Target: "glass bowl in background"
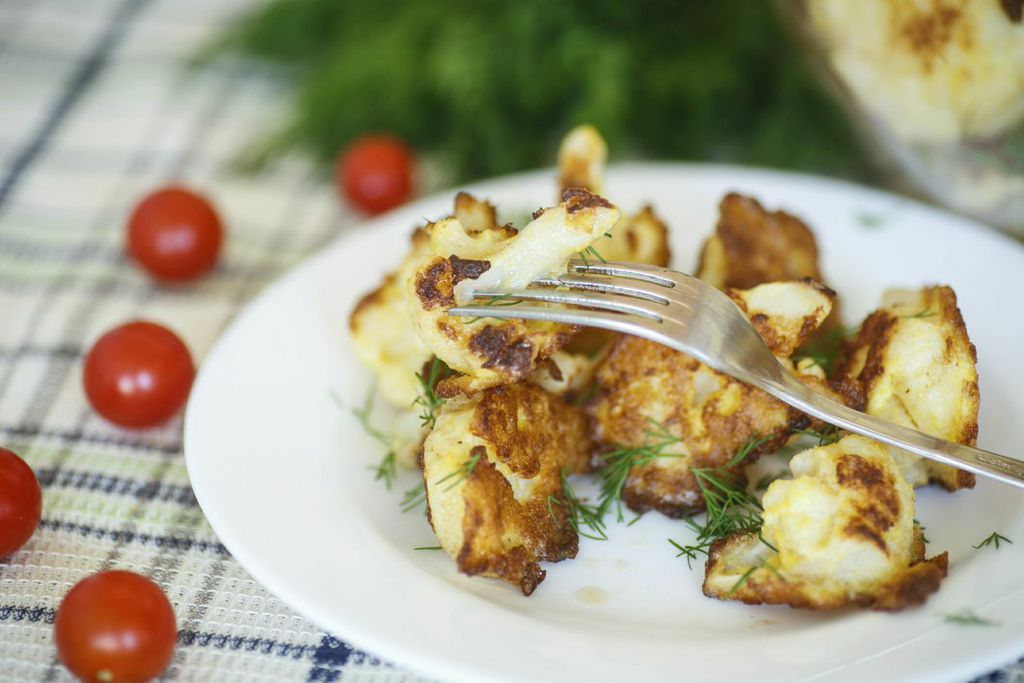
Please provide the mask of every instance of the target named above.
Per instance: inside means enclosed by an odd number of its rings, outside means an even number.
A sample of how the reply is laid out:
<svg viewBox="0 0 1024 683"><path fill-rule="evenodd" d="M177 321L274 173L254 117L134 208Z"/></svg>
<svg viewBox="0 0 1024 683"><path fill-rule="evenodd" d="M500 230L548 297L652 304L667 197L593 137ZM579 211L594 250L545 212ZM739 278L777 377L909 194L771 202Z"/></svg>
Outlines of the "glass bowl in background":
<svg viewBox="0 0 1024 683"><path fill-rule="evenodd" d="M777 0L776 4L804 44L812 62L849 114L896 189L908 190L1024 238L1024 24L1021 19L1024 0Z"/></svg>

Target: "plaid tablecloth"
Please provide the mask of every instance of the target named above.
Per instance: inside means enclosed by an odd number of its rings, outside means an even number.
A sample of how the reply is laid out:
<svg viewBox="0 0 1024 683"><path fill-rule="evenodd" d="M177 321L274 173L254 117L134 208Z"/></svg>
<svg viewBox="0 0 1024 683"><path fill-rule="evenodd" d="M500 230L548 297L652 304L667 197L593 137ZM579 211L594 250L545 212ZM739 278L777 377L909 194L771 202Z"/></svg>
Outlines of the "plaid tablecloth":
<svg viewBox="0 0 1024 683"><path fill-rule="evenodd" d="M245 141L275 120L284 105L280 90L245 64L221 64L192 73L182 63L228 17L244 8L251 0L0 0L0 444L19 452L33 467L44 491L42 524L28 546L0 565L0 682L70 680L55 658L51 621L61 598L79 579L104 568L128 568L157 580L174 604L179 622L179 646L165 679L195 681L322 681L409 682L422 680L326 634L271 596L233 560L204 519L191 490L182 457L181 421L138 433L120 430L95 417L82 396L80 377L83 353L104 330L138 316L159 321L180 332L199 360L239 308L274 277L360 219L342 208L328 181L297 159L255 179L232 174L229 162ZM121 255L126 214L144 192L173 179L203 189L219 206L230 236L218 272L194 286L172 289L155 286ZM1020 665L985 677L992 681L1024 681Z"/></svg>

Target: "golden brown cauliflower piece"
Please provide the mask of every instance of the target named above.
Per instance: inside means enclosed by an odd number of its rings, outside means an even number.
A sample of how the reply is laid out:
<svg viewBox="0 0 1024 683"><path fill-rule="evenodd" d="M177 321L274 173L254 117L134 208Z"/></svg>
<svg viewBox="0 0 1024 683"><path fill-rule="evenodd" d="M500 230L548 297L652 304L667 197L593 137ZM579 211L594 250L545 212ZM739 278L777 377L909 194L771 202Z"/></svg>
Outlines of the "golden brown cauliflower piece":
<svg viewBox="0 0 1024 683"><path fill-rule="evenodd" d="M683 456L658 458L630 470L621 498L636 512L655 510L674 517L702 511L704 503L691 467L721 467L755 434L766 440L751 454L750 459L779 448L790 436L792 429L810 426L808 417L754 388L710 368L690 356L638 337L622 336L597 371L599 391L588 407L595 439L609 451L617 446L638 447L645 443L652 419L681 441L665 448L662 453ZM750 290L731 290L731 296L752 321L771 350L787 364L787 355L828 316L834 292L809 281L761 285ZM800 377L811 386L849 404L858 405L854 385L829 385L819 376Z"/></svg>
<svg viewBox="0 0 1024 683"><path fill-rule="evenodd" d="M438 387L438 393L445 397L523 380L540 362L566 344L576 329L570 326L513 320L501 321L490 318L470 319L447 315L448 308L469 299L472 289L513 289L527 286L537 278L562 273L569 259L617 222L619 213L609 202L585 190L566 190L561 206L535 212L533 221L517 233L510 227L469 233L457 219L447 219L432 225L430 252L420 261L406 284L414 328L426 347L461 375L443 380Z"/></svg>
<svg viewBox="0 0 1024 683"><path fill-rule="evenodd" d="M592 245L606 260L641 263L667 267L671 257L668 241L668 230L666 225L654 212L652 206L646 205L636 214L626 215L605 235L601 235ZM596 194L602 194L604 189L604 173L608 150L604 140L594 126L582 125L573 129L563 138L558 155L559 192L572 188L582 188Z"/></svg>
<svg viewBox="0 0 1024 683"><path fill-rule="evenodd" d="M710 597L737 600L750 604L787 604L793 607L827 609L854 606L893 611L921 603L938 588L947 571L947 554L925 560L923 538L914 521L914 492L883 445L852 434L831 445L809 449L794 456L790 464L794 479L773 481L763 497L763 542L756 532L737 534L715 543L709 551L703 592Z"/></svg>
<svg viewBox="0 0 1024 683"><path fill-rule="evenodd" d="M391 404L402 409L408 409L417 396L419 381L416 377L433 356L414 331L407 301L407 289L405 285L420 260L429 252L431 243L431 226L417 228L412 234L410 247L397 271L388 274L377 288L362 297L349 316L350 337L357 357L374 372L382 396ZM479 233L487 231L500 237L509 237L510 231L497 225L495 208L488 202L477 199L465 192L459 192L455 198L454 216L469 233Z"/></svg>
<svg viewBox="0 0 1024 683"><path fill-rule="evenodd" d="M428 229L417 228L412 235L411 246L398 271L388 274L378 288L362 297L350 315L349 321L350 337L356 355L375 374L381 395L390 403L399 408L407 409L416 398L419 386L416 376L433 355L414 332L408 309L405 283L421 257L429 250L430 238Z"/></svg>
<svg viewBox="0 0 1024 683"><path fill-rule="evenodd" d="M524 383L487 389L470 397L448 399L438 415L436 425L423 445L422 464L430 521L443 550L455 560L461 573L501 579L518 586L529 596L546 574L538 562L553 562L575 557L579 537L563 513L561 472L581 473L587 470L590 449L585 418L580 410L530 384Z"/></svg>
<svg viewBox="0 0 1024 683"><path fill-rule="evenodd" d="M768 212L755 199L731 192L721 200L719 207L720 214L715 233L707 239L702 249L697 269L697 277L717 288L750 288L763 283L810 278L819 282L823 280L818 264L818 250L814 236L808 226L794 216L782 211Z"/></svg>
<svg viewBox="0 0 1024 683"><path fill-rule="evenodd" d="M975 445L978 429L979 393L976 350L970 340L953 290L948 285L915 291L893 290L885 294L882 307L866 319L856 337L849 342L840 357L837 373L863 384L867 413L945 439L967 445ZM902 469L904 477L914 486L922 486L934 480L950 490L973 487L976 480L973 474L893 448L892 454Z"/></svg>

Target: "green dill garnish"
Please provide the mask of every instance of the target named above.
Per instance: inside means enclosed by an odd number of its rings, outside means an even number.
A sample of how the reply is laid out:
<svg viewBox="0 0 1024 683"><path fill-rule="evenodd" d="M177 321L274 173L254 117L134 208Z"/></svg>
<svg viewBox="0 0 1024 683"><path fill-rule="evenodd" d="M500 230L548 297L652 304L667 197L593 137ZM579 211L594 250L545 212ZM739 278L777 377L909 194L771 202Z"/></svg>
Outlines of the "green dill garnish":
<svg viewBox="0 0 1024 683"><path fill-rule="evenodd" d="M372 425L371 420L372 409L375 396L375 388L371 387L367 394L362 407L358 408L352 408L351 412L357 419L365 432L384 446L388 450L377 465L370 465L366 467L375 473L374 481L383 480L386 488L390 490L393 481L397 474L396 452L394 439ZM342 405L340 397L332 389L331 396L337 405Z"/></svg>
<svg viewBox="0 0 1024 683"><path fill-rule="evenodd" d="M400 508L403 513L412 511L426 502L426 495L425 488L422 482L405 491L400 503Z"/></svg>
<svg viewBox="0 0 1024 683"><path fill-rule="evenodd" d="M454 471L436 481L434 485L439 485L452 480L442 491L447 492L461 483L473 472L482 455L478 454L472 456L458 468Z"/></svg>
<svg viewBox="0 0 1024 683"><path fill-rule="evenodd" d="M510 294L506 293L504 294L496 295L491 297L481 305L486 306L513 306L523 303L523 299L512 298ZM467 321L467 324L471 324L483 319L487 319L489 316L477 316Z"/></svg>
<svg viewBox="0 0 1024 683"><path fill-rule="evenodd" d="M977 545L971 546L975 549L979 549L986 546L993 545L998 550L1001 542L1012 544L1011 540L997 532L994 532Z"/></svg>
<svg viewBox="0 0 1024 683"><path fill-rule="evenodd" d="M856 214L857 222L863 227L873 229L883 226L885 222L885 217L881 214L864 211L861 211Z"/></svg>
<svg viewBox="0 0 1024 683"><path fill-rule="evenodd" d="M728 598L735 594L743 584L745 584L753 573L758 567L756 566L752 566L741 576L728 592L725 597Z"/></svg>
<svg viewBox="0 0 1024 683"><path fill-rule="evenodd" d="M450 372L446 365L435 356L431 360L429 368L426 372L420 372L415 374L420 384L420 392L412 405L421 407L420 419L423 426L435 427L437 414L446 400L436 395L435 390L437 382L447 376Z"/></svg>
<svg viewBox="0 0 1024 683"><path fill-rule="evenodd" d="M807 359L822 368L826 375L831 376L845 341L857 333L859 328L839 325L830 330L822 336L806 343L797 349L790 359L795 363Z"/></svg>
<svg viewBox="0 0 1024 683"><path fill-rule="evenodd" d="M931 543L925 534L926 528L915 518L913 521L916 526L921 530L922 541L925 545Z"/></svg>
<svg viewBox="0 0 1024 683"><path fill-rule="evenodd" d="M930 309L924 309L916 313L900 316L901 318L908 319L917 319L933 317L937 315L937 313Z"/></svg>
<svg viewBox="0 0 1024 683"><path fill-rule="evenodd" d="M683 546L670 540L680 551L677 556L686 556L688 564L692 569L692 562L700 554L707 555L711 545L721 539L734 534L760 530L762 522L762 508L760 503L733 472L753 451L767 440L754 435L749 438L727 463L718 467L691 468L705 501L706 510L703 524L689 517L684 521L697 533L696 544ZM762 542L771 547L762 537Z"/></svg>
<svg viewBox="0 0 1024 683"><path fill-rule="evenodd" d="M600 485L599 503L596 510L601 518L615 505L617 513L617 521L623 522L621 494L630 470L634 467L645 465L656 458L665 457L684 457L683 454L663 453L666 448L681 441L678 437L673 436L664 425L648 418L648 423L652 426L644 432L644 444L637 447L625 447L619 448L602 456L603 464L597 475Z"/></svg>
<svg viewBox="0 0 1024 683"><path fill-rule="evenodd" d="M441 546L425 546L421 547L416 547L412 549L416 551L431 550L442 550Z"/></svg>
<svg viewBox="0 0 1024 683"><path fill-rule="evenodd" d="M791 433L807 436L818 440L818 446L825 446L833 444L840 440L845 435L840 429L832 425L827 425L818 430L810 429L794 429Z"/></svg>
<svg viewBox="0 0 1024 683"><path fill-rule="evenodd" d="M562 496L549 495L547 499L548 510L553 520L557 521L558 517L555 512L555 506L561 508L571 526L580 535L595 540L607 540L603 517L597 506L590 505L578 498L572 488L565 471L561 471ZM589 529L589 533L584 531L582 527Z"/></svg>
<svg viewBox="0 0 1024 683"><path fill-rule="evenodd" d="M472 472L480 459L481 455L474 455L452 472L434 482L436 486L450 482L442 491L447 492L464 481ZM408 512L426 503L427 496L424 484L421 482L405 492L400 503L402 512Z"/></svg>
<svg viewBox="0 0 1024 683"><path fill-rule="evenodd" d="M965 626L998 626L999 622L981 617L966 608L957 612L944 615L944 620L950 623Z"/></svg>
<svg viewBox="0 0 1024 683"><path fill-rule="evenodd" d="M611 237L612 239L613 235L610 231L606 231L605 233L604 231L604 236L610 239Z"/></svg>

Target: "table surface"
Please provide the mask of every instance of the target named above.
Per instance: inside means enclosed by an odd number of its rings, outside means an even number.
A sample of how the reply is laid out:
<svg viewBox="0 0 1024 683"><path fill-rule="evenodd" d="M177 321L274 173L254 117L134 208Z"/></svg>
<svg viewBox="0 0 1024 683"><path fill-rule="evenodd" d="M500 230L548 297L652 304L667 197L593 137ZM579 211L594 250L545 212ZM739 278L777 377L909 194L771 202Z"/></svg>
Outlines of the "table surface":
<svg viewBox="0 0 1024 683"><path fill-rule="evenodd" d="M230 162L250 139L273 126L287 103L280 88L250 64L229 63L191 71L183 63L230 17L253 3L248 0L0 0L0 444L19 452L34 469L43 489L43 519L29 545L0 564L0 682L72 680L56 661L52 640L52 618L61 598L79 579L105 568L131 569L150 577L164 588L178 615L179 646L164 679L191 681L362 681L366 683L410 683L425 680L344 643L293 612L253 580L219 542L196 504L183 462L180 418L161 428L132 432L117 429L95 416L86 403L80 384L82 354L102 332L125 321L141 317L166 324L183 336L198 362L241 306L278 275L361 219L341 205L328 180L300 159L289 159L256 178L234 174ZM229 234L221 264L211 277L180 290L156 286L124 259L121 246L126 216L144 192L173 180L202 189L218 205ZM1024 682L1024 665L1019 664L980 680Z"/></svg>

